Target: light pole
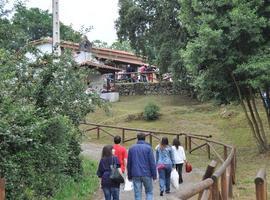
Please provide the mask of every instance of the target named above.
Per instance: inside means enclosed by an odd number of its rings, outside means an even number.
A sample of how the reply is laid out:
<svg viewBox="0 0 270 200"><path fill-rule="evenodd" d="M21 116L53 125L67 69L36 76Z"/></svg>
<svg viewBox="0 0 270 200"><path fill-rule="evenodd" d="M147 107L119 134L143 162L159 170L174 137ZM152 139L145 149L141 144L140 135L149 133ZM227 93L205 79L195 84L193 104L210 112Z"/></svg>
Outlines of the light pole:
<svg viewBox="0 0 270 200"><path fill-rule="evenodd" d="M52 0L52 4L53 18L53 36L52 49L53 53L54 53L59 56L61 55L60 40L60 29L59 12L59 0Z"/></svg>

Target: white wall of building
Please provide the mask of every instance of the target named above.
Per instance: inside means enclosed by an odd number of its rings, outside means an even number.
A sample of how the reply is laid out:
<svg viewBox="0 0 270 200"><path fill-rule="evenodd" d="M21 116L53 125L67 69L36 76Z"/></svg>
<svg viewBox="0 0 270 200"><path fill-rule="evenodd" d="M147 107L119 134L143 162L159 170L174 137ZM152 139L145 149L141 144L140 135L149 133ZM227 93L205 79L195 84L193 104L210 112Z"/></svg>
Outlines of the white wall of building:
<svg viewBox="0 0 270 200"><path fill-rule="evenodd" d="M74 58L76 62L80 64L81 63L85 62L89 60L90 60L94 59L92 58L92 54L88 52L80 51L81 52L77 52L75 53L74 51Z"/></svg>
<svg viewBox="0 0 270 200"><path fill-rule="evenodd" d="M74 52L73 55L75 61L79 64L80 64L89 60L93 60L92 55L90 52L79 51L81 52ZM35 47L40 51L41 55L47 54L51 54L52 52L52 44L48 43L44 44L40 44ZM35 61L35 56L33 54L29 53L27 53L26 56L30 61Z"/></svg>

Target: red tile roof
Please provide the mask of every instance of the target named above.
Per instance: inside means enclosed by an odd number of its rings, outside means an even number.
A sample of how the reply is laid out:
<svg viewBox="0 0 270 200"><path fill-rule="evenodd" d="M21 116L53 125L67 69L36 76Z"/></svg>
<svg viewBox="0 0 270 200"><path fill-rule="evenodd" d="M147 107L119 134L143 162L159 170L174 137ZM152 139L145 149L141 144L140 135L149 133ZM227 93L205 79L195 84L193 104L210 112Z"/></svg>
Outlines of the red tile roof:
<svg viewBox="0 0 270 200"><path fill-rule="evenodd" d="M112 49L104 48L93 47L91 51L92 54L99 59L106 59L110 60L124 63L129 64L140 65L146 65L148 64L144 62L143 58L139 57L132 53L124 51L116 50ZM66 41L61 41L61 47L71 49L75 51L79 51L79 43L77 43ZM43 39L36 40L32 42L30 43L34 45L35 45L47 43L52 43L52 38L41 38Z"/></svg>
<svg viewBox="0 0 270 200"><path fill-rule="evenodd" d="M82 63L81 62L80 66L87 66L87 67L96 69L102 73L112 73L121 71L122 69L117 68L110 66L98 63L96 63L92 61L87 61Z"/></svg>

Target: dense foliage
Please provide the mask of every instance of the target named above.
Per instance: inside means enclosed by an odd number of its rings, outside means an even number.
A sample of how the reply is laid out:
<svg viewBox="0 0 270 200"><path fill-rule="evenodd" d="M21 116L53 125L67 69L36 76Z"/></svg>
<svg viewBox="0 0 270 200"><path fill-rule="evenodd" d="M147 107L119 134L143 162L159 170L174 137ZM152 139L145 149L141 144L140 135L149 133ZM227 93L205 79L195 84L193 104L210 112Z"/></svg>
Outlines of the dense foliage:
<svg viewBox="0 0 270 200"><path fill-rule="evenodd" d="M52 25L52 15L48 11L44 11L38 8L27 8L21 3L16 5L14 9L14 14L11 19L7 18L6 14L11 14L5 11L4 6L4 1L2 5L2 14L0 20L0 47L8 49L18 50L22 47L27 43L31 41L39 39L43 37L52 37L52 33L51 29ZM82 36L80 32L73 30L71 26L68 26L61 23L60 28L61 39L75 42L79 42Z"/></svg>
<svg viewBox="0 0 270 200"><path fill-rule="evenodd" d="M118 21L116 23L119 39L128 39L133 47L140 53L154 59L158 65L165 71L168 66L174 72L174 82L176 87L184 87L192 90L200 100L206 100L213 99L219 103L229 103L233 101L240 102L246 114L247 119L260 150L263 151L270 149L267 139L267 134L270 130L264 126L257 107L258 103L254 100L259 97L265 109L268 124L270 125L269 73L270 11L270 5L269 1L263 0L237 0L239 1L225 0L218 1L210 0L184 0L166 1L160 0L156 1L136 0L120 0L119 3L120 8Z"/></svg>
<svg viewBox="0 0 270 200"><path fill-rule="evenodd" d="M119 18L116 23L117 32L119 39L130 41L131 47L136 50L137 53L148 57L149 61L159 66L162 72L172 71L179 59L178 51L183 45L185 41L185 35L180 22L177 19L178 12L180 8L178 0L165 1L163 0L154 1L136 0L119 0Z"/></svg>
<svg viewBox="0 0 270 200"><path fill-rule="evenodd" d="M93 94L85 94L85 75L89 73L81 70L72 59L71 55L67 52L59 58L49 55L41 55L35 50L24 46L26 41L49 35L50 16L47 11L41 11L37 9L28 9L20 6L16 7L16 12L12 19L6 18L6 11L1 1L0 6L0 31L4 31L0 36L0 92L0 177L6 178L6 199L42 199L53 196L58 189L68 180L79 180L82 173L82 167L79 155L81 151L79 142L81 134L78 127L80 122L88 112L93 111L95 105L102 105L98 97ZM25 53L31 51L36 57L35 61L26 59ZM72 35L76 37L76 33L69 27Z"/></svg>
<svg viewBox="0 0 270 200"><path fill-rule="evenodd" d="M248 1L244 0L234 1L197 1L181 0L180 18L179 18L188 32L188 42L185 49L180 52L186 67L193 76L193 85L198 94L200 99L215 99L223 103L227 103L237 99L239 100L246 114L247 119L260 150L263 151L270 149L267 139L266 129L263 125L255 100L258 95L264 104L269 125L270 125L268 105L264 103L269 101L269 83L270 79L269 72L269 44L270 40L269 36L270 30L269 12L270 5L269 1ZM264 93L267 97L262 97Z"/></svg>
<svg viewBox="0 0 270 200"><path fill-rule="evenodd" d="M0 124L0 149L1 153L0 162L0 170L1 176L6 178L7 199L39 199L43 196L44 197L53 195L58 188L62 185L67 176L72 177L76 180L80 177L81 171L81 162L79 158L80 150L79 140L81 134L78 128L79 123L87 113L93 111L94 105L99 103L99 98L85 94L85 87L81 71L72 60L70 60L71 55L64 55L56 60L51 56L40 57L34 62L29 63L24 57L12 56L6 50L1 50L0 59L0 79L2 80L0 86L1 91L0 98L0 115L1 119Z"/></svg>

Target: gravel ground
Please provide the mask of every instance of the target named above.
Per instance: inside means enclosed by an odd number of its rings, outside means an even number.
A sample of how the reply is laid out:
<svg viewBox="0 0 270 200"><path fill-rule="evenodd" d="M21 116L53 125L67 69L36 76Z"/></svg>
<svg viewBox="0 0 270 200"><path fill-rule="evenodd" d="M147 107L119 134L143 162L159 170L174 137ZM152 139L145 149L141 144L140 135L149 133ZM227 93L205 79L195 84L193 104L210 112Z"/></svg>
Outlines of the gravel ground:
<svg viewBox="0 0 270 200"><path fill-rule="evenodd" d="M204 171L199 169L192 169L194 170L190 173L183 173L183 177L184 183L181 184L178 190L177 190L172 187L171 188L171 192L170 194L166 194L162 197L159 196L159 185L158 181L154 181L154 199L157 200L161 200L167 199L170 197L174 197L178 194L185 190L189 187L197 182L202 178ZM100 161L99 160L101 156L102 145L89 143L84 143L81 145L82 151L83 149L82 155L86 156L94 160ZM123 200L132 200L134 199L134 195L133 191L127 192L128 191L123 191L123 187L121 185L120 190L120 199ZM103 200L103 194L101 189L99 189L94 195L94 196L93 200ZM145 196L143 191L143 199L145 199Z"/></svg>

